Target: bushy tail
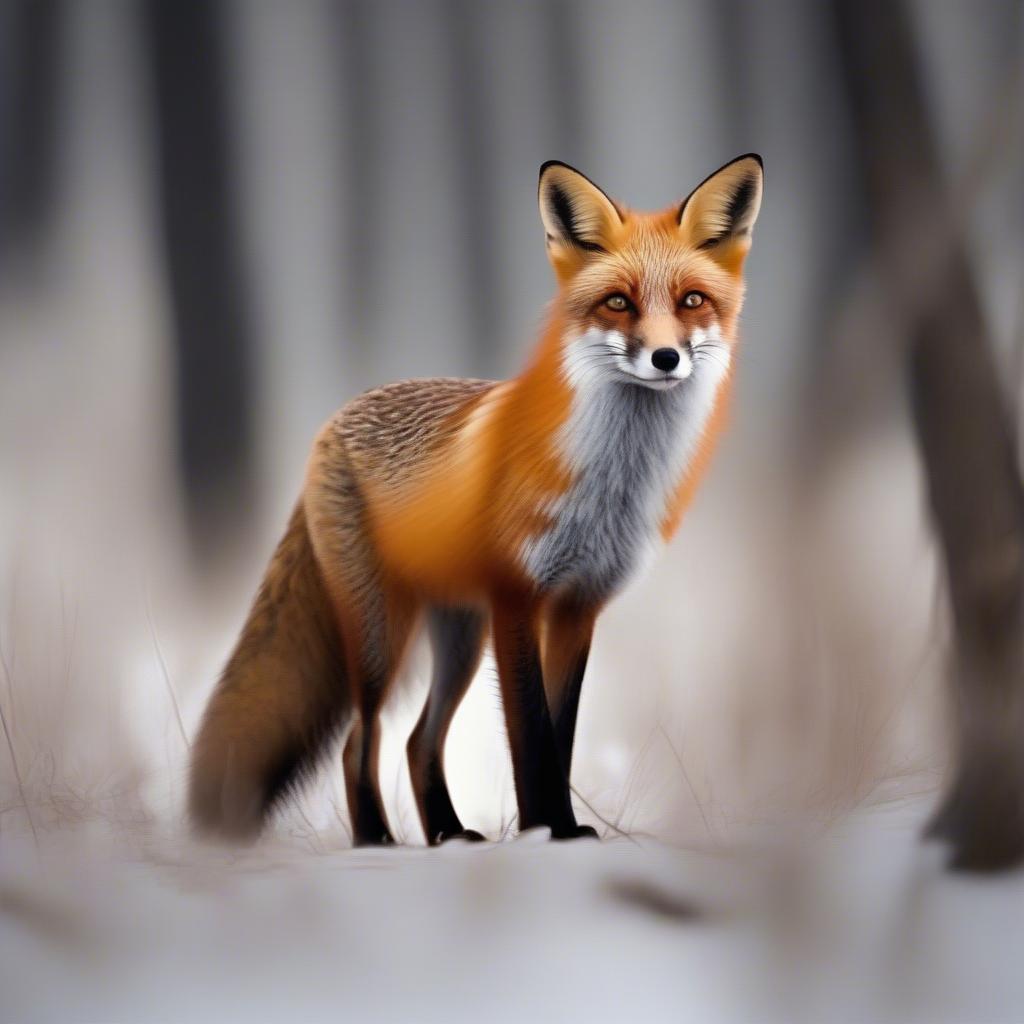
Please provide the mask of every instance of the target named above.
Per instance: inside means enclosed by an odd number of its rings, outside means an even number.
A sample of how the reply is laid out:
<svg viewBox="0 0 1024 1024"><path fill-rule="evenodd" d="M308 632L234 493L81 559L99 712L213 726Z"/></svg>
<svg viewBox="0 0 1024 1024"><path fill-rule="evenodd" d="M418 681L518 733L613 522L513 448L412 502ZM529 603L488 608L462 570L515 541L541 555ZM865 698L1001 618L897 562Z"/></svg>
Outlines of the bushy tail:
<svg viewBox="0 0 1024 1024"><path fill-rule="evenodd" d="M248 838L256 836L270 807L303 773L313 769L318 756L349 715L350 703L342 646L331 604L312 549L304 509L300 502L274 555L237 644L209 702L192 753L188 804L193 823L202 831L233 838Z"/></svg>

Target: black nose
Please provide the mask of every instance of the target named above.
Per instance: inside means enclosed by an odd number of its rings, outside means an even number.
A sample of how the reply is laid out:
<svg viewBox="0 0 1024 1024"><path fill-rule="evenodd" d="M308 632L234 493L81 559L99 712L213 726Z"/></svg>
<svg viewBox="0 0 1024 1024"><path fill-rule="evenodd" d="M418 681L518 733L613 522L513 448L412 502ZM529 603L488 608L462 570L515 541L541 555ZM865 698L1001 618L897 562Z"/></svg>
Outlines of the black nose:
<svg viewBox="0 0 1024 1024"><path fill-rule="evenodd" d="M679 353L675 348L658 348L652 353L651 360L654 367L659 370L666 372L673 370L679 364L680 358Z"/></svg>

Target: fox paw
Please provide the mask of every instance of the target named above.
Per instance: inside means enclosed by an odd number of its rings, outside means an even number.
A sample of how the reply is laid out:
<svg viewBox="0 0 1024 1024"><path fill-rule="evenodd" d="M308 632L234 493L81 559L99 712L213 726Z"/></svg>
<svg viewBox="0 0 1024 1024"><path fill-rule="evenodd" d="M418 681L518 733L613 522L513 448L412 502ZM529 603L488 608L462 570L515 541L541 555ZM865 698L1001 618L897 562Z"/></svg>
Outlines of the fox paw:
<svg viewBox="0 0 1024 1024"><path fill-rule="evenodd" d="M552 838L559 840L586 839L598 839L599 835L595 829L588 825L576 825L565 833L553 834Z"/></svg>
<svg viewBox="0 0 1024 1024"><path fill-rule="evenodd" d="M447 842L451 840L460 840L473 843L486 842L486 837L478 831L471 829L462 829L457 831L447 832L443 831L439 832L435 838L435 843L439 845Z"/></svg>

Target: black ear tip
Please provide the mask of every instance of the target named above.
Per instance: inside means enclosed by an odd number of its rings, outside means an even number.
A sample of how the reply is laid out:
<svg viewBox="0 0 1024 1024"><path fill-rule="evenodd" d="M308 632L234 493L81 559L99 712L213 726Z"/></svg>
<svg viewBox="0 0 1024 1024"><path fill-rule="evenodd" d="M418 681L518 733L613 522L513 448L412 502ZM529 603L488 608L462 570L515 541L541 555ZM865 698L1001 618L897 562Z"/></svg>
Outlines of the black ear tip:
<svg viewBox="0 0 1024 1024"><path fill-rule="evenodd" d="M541 165L539 174L541 179L547 171L552 168L560 168L570 172L578 176L588 182L596 188L599 188L591 179L576 167L566 162L559 160L548 160Z"/></svg>
<svg viewBox="0 0 1024 1024"><path fill-rule="evenodd" d="M756 161L763 173L764 166L764 162L762 157L759 153L753 152L749 152L737 158L736 162L750 159Z"/></svg>
<svg viewBox="0 0 1024 1024"><path fill-rule="evenodd" d="M546 160L540 167L538 178L542 179L548 170L555 167L569 168L570 166L559 160Z"/></svg>

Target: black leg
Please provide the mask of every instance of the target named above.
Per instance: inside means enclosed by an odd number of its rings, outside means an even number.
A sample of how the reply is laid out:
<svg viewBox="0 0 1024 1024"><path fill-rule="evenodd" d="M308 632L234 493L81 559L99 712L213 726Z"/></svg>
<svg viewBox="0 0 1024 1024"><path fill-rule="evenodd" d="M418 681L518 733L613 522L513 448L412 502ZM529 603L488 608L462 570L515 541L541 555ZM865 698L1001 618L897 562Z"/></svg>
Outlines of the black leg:
<svg viewBox="0 0 1024 1024"><path fill-rule="evenodd" d="M389 829L379 784L380 712L396 673L414 621L414 607L382 592L376 595L366 587L363 605L371 614L364 614L362 632L358 633L347 619L343 628L349 663L349 675L358 712L344 749L343 767L355 845L392 845L395 841Z"/></svg>
<svg viewBox="0 0 1024 1024"><path fill-rule="evenodd" d="M478 841L484 838L480 833L464 828L453 806L445 778L443 756L445 739L452 719L478 667L487 618L475 609L436 608L431 610L428 621L434 660L431 685L426 704L407 745L407 751L411 782L427 842L433 845L454 837Z"/></svg>
<svg viewBox="0 0 1024 1024"><path fill-rule="evenodd" d="M554 838L572 838L583 834L576 822L571 804L568 780L557 747L544 689L540 653L535 634L535 615L529 605L497 605L494 611L494 644L512 759L519 814L520 830L542 825L550 826Z"/></svg>
<svg viewBox="0 0 1024 1024"><path fill-rule="evenodd" d="M377 759L379 747L379 720L375 709L369 717L356 720L344 748L343 761L347 795L353 831L353 841L356 846L390 845L395 841L388 827L381 800L377 775Z"/></svg>
<svg viewBox="0 0 1024 1024"><path fill-rule="evenodd" d="M572 666L566 684L562 702L555 715L554 723L557 747L567 776L571 773L572 756L579 702L586 665L588 652L581 651Z"/></svg>
<svg viewBox="0 0 1024 1024"><path fill-rule="evenodd" d="M587 664L596 610L573 602L562 602L547 613L543 659L544 679L559 754L567 777L571 777L572 755L581 690Z"/></svg>

